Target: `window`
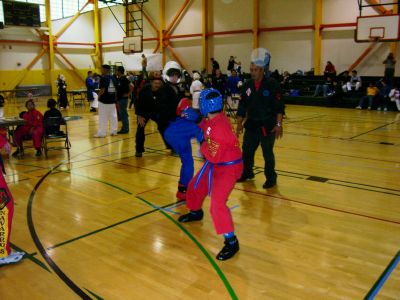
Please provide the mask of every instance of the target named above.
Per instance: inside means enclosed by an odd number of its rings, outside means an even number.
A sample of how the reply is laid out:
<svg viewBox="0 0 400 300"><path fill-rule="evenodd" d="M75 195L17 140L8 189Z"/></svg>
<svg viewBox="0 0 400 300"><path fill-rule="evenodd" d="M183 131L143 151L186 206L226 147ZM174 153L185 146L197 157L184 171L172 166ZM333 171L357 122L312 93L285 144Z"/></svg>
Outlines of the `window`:
<svg viewBox="0 0 400 300"><path fill-rule="evenodd" d="M87 0L50 0L51 12L51 16L52 20L65 18L70 17L76 14L87 2ZM46 22L45 4L45 0L16 0L14 1L40 4L40 17L42 22ZM0 21L4 23L3 5L2 1L0 0ZM83 11L84 12L91 11L93 8L93 4L88 4ZM114 3L112 2L108 3L108 6L111 6L120 4L124 1L120 0L117 0L118 3ZM99 8L107 7L106 3L99 1Z"/></svg>

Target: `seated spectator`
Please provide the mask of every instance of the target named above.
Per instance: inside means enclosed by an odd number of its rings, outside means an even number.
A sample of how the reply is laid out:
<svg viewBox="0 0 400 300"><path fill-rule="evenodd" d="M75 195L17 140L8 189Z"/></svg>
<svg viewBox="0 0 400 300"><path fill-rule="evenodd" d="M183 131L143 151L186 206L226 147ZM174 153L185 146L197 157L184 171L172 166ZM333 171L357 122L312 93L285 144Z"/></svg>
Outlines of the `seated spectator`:
<svg viewBox="0 0 400 300"><path fill-rule="evenodd" d="M361 99L358 106L357 105L356 109L362 109L364 101L367 100L368 100L368 109L369 111L372 107L373 101L376 96L379 92L379 90L374 83L370 82L369 87L367 89L367 95L361 98Z"/></svg>
<svg viewBox="0 0 400 300"><path fill-rule="evenodd" d="M352 74L349 81L344 85L343 86L343 90L344 92L348 92L354 89L357 91L360 89L362 84L361 77L359 76L358 75L356 70L354 70L350 73Z"/></svg>
<svg viewBox="0 0 400 300"><path fill-rule="evenodd" d="M342 72L337 76L337 78L340 85L341 83L341 86L345 85L346 83L350 81L351 77L349 73L350 72L346 70Z"/></svg>
<svg viewBox="0 0 400 300"><path fill-rule="evenodd" d="M43 118L44 120L45 121L50 118L62 118L62 114L61 113L56 107L57 103L56 100L52 99L48 99L47 106L50 109L46 111ZM60 126L58 125L51 125L49 126L45 126L45 131L46 135L54 134L58 134L60 131Z"/></svg>
<svg viewBox="0 0 400 300"><path fill-rule="evenodd" d="M204 87L203 86L202 82L200 81L201 77L201 75L197 72L193 74L193 80L190 87L190 93L192 96L192 108L198 111L199 109L199 102L200 94Z"/></svg>
<svg viewBox="0 0 400 300"><path fill-rule="evenodd" d="M317 97L322 89L323 93L323 97L327 97L327 94L332 90L333 82L332 77L330 76L328 76L324 84L319 84L317 85L314 93L314 97Z"/></svg>
<svg viewBox="0 0 400 300"><path fill-rule="evenodd" d="M232 75L228 77L226 86L227 96L227 101L231 109L237 109L238 105L238 100L240 92L241 79L237 74L236 70L232 70L231 74Z"/></svg>
<svg viewBox="0 0 400 300"><path fill-rule="evenodd" d="M327 93L328 106L338 106L342 100L343 93L341 85L337 80L332 80L332 84L331 87Z"/></svg>
<svg viewBox="0 0 400 300"><path fill-rule="evenodd" d="M239 93L239 89L238 85L241 80L239 76L237 76L237 73L234 69L231 74L232 75L228 77L226 87L227 93L230 95L234 95Z"/></svg>
<svg viewBox="0 0 400 300"><path fill-rule="evenodd" d="M389 96L391 101L395 103L398 110L399 112L400 110L400 91L398 87L396 86L390 91Z"/></svg>
<svg viewBox="0 0 400 300"><path fill-rule="evenodd" d="M43 116L40 112L35 109L35 105L33 100L28 100L25 105L28 111L24 113L23 118L26 122L26 124L22 126L15 130L14 135L14 141L17 147L18 147L17 151L13 153L13 156L18 156L23 155L23 143L24 137L28 136L32 138L34 147L36 150L36 156L41 156L41 147L43 132Z"/></svg>
<svg viewBox="0 0 400 300"><path fill-rule="evenodd" d="M335 67L330 60L329 62L328 60L326 67L325 65L324 75L328 77L328 76L331 77L335 77L337 72L336 71Z"/></svg>
<svg viewBox="0 0 400 300"><path fill-rule="evenodd" d="M281 75L277 69L275 69L270 75L270 77L274 79L278 82L282 81L281 80Z"/></svg>
<svg viewBox="0 0 400 300"><path fill-rule="evenodd" d="M380 84L378 96L378 105L377 110L379 111L383 109L385 111L389 110L387 109L389 101L389 96L391 89L390 85L388 84L386 79L382 79L380 82Z"/></svg>

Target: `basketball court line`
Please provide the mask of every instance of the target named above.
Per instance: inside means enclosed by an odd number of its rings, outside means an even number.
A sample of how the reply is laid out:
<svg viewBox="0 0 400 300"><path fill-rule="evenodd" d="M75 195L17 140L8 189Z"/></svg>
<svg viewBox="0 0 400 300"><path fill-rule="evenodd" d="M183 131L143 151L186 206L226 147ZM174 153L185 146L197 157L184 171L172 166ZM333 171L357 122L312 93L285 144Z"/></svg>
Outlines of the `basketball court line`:
<svg viewBox="0 0 400 300"><path fill-rule="evenodd" d="M57 248L68 244L79 240L81 239L104 231L115 227L119 225L127 223L134 220L148 215L158 211L159 209L163 209L168 207L176 203L176 200L175 202L156 208L123 220L119 221L115 223L95 230L70 239L53 245L46 248L48 250L52 250Z"/></svg>
<svg viewBox="0 0 400 300"><path fill-rule="evenodd" d="M310 116L310 117L298 120L292 120L290 119L285 122L285 124L290 124L294 123L301 122L309 120L318 118L328 116L325 114L322 114L318 115Z"/></svg>
<svg viewBox="0 0 400 300"><path fill-rule="evenodd" d="M162 210L158 210L162 214L183 231L201 251L207 259L214 269L224 284L232 299L233 299L237 300L238 298L234 290L226 277L223 272L202 244L183 226L176 220ZM136 196L136 198L151 206L153 204L147 200L139 196Z"/></svg>
<svg viewBox="0 0 400 300"><path fill-rule="evenodd" d="M284 134L301 136L312 137L324 139L341 140L339 141L355 142L371 144L380 144L380 142L378 141L369 140L355 139L346 138L342 137L324 136L313 134L303 133L287 131L284 131ZM391 146L399 147L400 145L400 144L395 144Z"/></svg>
<svg viewBox="0 0 400 300"><path fill-rule="evenodd" d="M37 254L37 252L29 253L26 251L25 251L16 245L12 243L9 244L11 244L11 248L17 251L24 252L25 254L23 260L28 259L32 262L48 272L51 273L51 272L47 267L46 265L36 258L35 257Z"/></svg>
<svg viewBox="0 0 400 300"><path fill-rule="evenodd" d="M50 267L63 282L74 292L80 297L85 300L89 300L92 298L87 294L66 275L52 259L42 244L36 232L33 220L32 210L33 206L33 201L35 196L38 189L46 178L56 169L65 164L65 159L58 164L53 167L48 168L48 171L40 179L36 184L32 190L29 197L28 201L27 212L27 220L28 226L30 233L35 245L39 252L46 262ZM98 148L125 140L129 140L130 138L118 140L97 146L82 152L73 156L73 158L91 151Z"/></svg>
<svg viewBox="0 0 400 300"><path fill-rule="evenodd" d="M224 284L232 299L238 299L232 287L222 271L208 252L200 242L184 227L177 221L165 212L159 209L154 209L162 214L172 222L185 233L200 250L204 255L212 266ZM42 255L46 256L46 261L51 263L51 267L64 282L77 294L83 298L87 296L78 286L67 277L51 259L41 244L40 244L38 248ZM79 174L75 174L76 175L84 177L90 180L102 183L129 194L133 195L132 193L120 187L105 181L87 176ZM134 197L138 199L144 203L152 207L155 205L147 200L139 196ZM50 174L51 169L48 174L41 179L36 186L35 191L39 187L41 182ZM31 224L28 219L28 224L30 227ZM37 240L39 243L41 241ZM74 174L72 171L71 174ZM29 210L28 213L29 216Z"/></svg>
<svg viewBox="0 0 400 300"><path fill-rule="evenodd" d="M384 222L400 225L400 221L390 220L372 216L358 213L329 207L316 204L309 203L298 200L291 199L286 197L280 197L278 196L265 194L260 192L243 189L239 188L235 188L235 190L239 190L248 193L256 194L287 201L290 202L301 204L308 206L310 206L324 209L342 213L357 216L371 219Z"/></svg>
<svg viewBox="0 0 400 300"><path fill-rule="evenodd" d="M373 300L383 286L384 284L390 276L393 271L400 262L400 251L398 251L394 256L379 278L377 280L373 286L367 294L364 299L369 300Z"/></svg>
<svg viewBox="0 0 400 300"><path fill-rule="evenodd" d="M84 298L86 298L87 294L81 294L82 290L77 286L67 277L65 275L58 267L56 264L50 266L56 271L56 272L63 281L78 294L79 294ZM88 152L96 148L102 147L106 145L101 145L86 151L84 152ZM52 169L53 169L62 165L62 163L59 164L59 165L55 167L50 169L47 175L51 173ZM39 184L45 179L46 175L41 178L41 180L37 183ZM341 211L343 212L357 215L357 214L345 211ZM334 210L334 209L326 207L323 208L328 209ZM122 140L117 141L110 142L113 143L119 142ZM32 194L33 196L35 192L35 188ZM303 203L306 205L311 205L308 203ZM165 214L165 212L160 211L160 212ZM381 219L381 220L386 221L388 220L385 220Z"/></svg>
<svg viewBox="0 0 400 300"><path fill-rule="evenodd" d="M319 151L302 149L289 147L281 146L279 146L275 144L274 148L279 148L281 149L298 151L305 152L309 152L314 153L331 155L345 157L355 158L367 160L377 161L381 162L396 163L400 163L400 161L396 161L377 159L368 157L358 156L346 154L335 153Z"/></svg>
<svg viewBox="0 0 400 300"><path fill-rule="evenodd" d="M398 122L400 121L394 121L386 124L373 129L360 134L354 136L349 139L352 139L356 138L358 137L369 133L374 131L385 127L393 124Z"/></svg>

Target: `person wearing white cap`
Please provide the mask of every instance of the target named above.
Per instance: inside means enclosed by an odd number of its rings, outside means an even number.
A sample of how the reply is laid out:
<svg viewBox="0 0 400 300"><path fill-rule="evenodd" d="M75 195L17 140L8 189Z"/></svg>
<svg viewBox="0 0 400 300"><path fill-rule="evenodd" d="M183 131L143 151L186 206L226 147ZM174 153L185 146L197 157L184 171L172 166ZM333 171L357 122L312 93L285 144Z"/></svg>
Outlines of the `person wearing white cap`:
<svg viewBox="0 0 400 300"><path fill-rule="evenodd" d="M242 147L244 167L242 175L237 182L243 182L254 177L253 169L254 163L254 155L259 145L261 144L263 155L265 162L265 171L266 181L262 188L270 188L276 185L277 179L277 175L275 171L275 159L273 149L275 139L281 138L283 133L282 124L282 118L284 111L284 105L281 99L280 88L278 82L271 78L266 78L263 71L268 68L270 61L270 55L268 51L259 47L253 51L251 59L250 73L252 78L243 85L242 92L237 114L237 126L236 131L237 135L241 134L245 128ZM246 123L242 123L246 117Z"/></svg>
<svg viewBox="0 0 400 300"><path fill-rule="evenodd" d="M62 74L61 73L58 77L57 81L58 91L58 102L60 109L66 109L68 106L67 91L66 89L67 85L65 81L65 76Z"/></svg>

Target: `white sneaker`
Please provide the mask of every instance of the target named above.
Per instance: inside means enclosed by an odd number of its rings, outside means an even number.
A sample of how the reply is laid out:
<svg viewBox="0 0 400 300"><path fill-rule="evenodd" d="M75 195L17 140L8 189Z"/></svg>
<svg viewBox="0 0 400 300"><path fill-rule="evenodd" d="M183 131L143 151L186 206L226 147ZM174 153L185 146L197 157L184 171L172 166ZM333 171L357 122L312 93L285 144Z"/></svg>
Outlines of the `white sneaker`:
<svg viewBox="0 0 400 300"><path fill-rule="evenodd" d="M377 110L380 111L381 111L381 107L378 107Z"/></svg>
<svg viewBox="0 0 400 300"><path fill-rule="evenodd" d="M106 136L98 133L93 136L96 138L105 138Z"/></svg>
<svg viewBox="0 0 400 300"><path fill-rule="evenodd" d="M384 110L386 112L389 110L385 107Z"/></svg>
<svg viewBox="0 0 400 300"><path fill-rule="evenodd" d="M357 106L356 109L362 109L362 107L361 106Z"/></svg>
<svg viewBox="0 0 400 300"><path fill-rule="evenodd" d="M368 110L371 110L371 107L368 107Z"/></svg>
<svg viewBox="0 0 400 300"><path fill-rule="evenodd" d="M111 136L117 136L119 134L115 131L114 130L111 134Z"/></svg>
<svg viewBox="0 0 400 300"><path fill-rule="evenodd" d="M7 257L1 258L0 259L0 265L4 265L17 263L17 262L21 261L25 254L24 252L11 252Z"/></svg>

